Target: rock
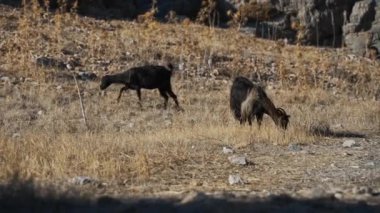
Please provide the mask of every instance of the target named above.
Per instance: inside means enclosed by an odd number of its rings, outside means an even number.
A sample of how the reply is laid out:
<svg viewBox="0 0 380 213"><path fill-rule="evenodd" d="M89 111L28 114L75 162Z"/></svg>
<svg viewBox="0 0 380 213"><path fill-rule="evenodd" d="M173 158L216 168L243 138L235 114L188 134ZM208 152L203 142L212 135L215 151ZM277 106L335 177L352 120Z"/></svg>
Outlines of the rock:
<svg viewBox="0 0 380 213"><path fill-rule="evenodd" d="M40 110L36 113L41 116L42 115L45 113L41 110Z"/></svg>
<svg viewBox="0 0 380 213"><path fill-rule="evenodd" d="M69 181L72 183L77 185L81 185L90 184L95 182L95 180L89 177L85 176L78 176L73 178Z"/></svg>
<svg viewBox="0 0 380 213"><path fill-rule="evenodd" d="M334 196L336 199L341 200L343 198L343 194L339 192L338 192L334 194Z"/></svg>
<svg viewBox="0 0 380 213"><path fill-rule="evenodd" d="M36 59L36 64L39 66L47 68L56 68L62 70L66 69L66 65L63 61L56 59L48 57L40 57Z"/></svg>
<svg viewBox="0 0 380 213"><path fill-rule="evenodd" d="M327 194L325 190L323 188L317 187L318 188L308 189L303 189L298 191L297 193L303 197L311 199L313 199L325 197L327 196Z"/></svg>
<svg viewBox="0 0 380 213"><path fill-rule="evenodd" d="M11 79L8 77L6 76L4 76L0 78L0 81L3 82L10 82Z"/></svg>
<svg viewBox="0 0 380 213"><path fill-rule="evenodd" d="M204 193L200 192L191 192L185 196L180 202L180 204L184 204L192 202L202 200L200 199L205 199L207 197Z"/></svg>
<svg viewBox="0 0 380 213"><path fill-rule="evenodd" d="M19 133L14 133L12 136L12 138L20 138L21 136L21 134Z"/></svg>
<svg viewBox="0 0 380 213"><path fill-rule="evenodd" d="M166 127L168 127L172 125L172 121L168 120L165 120L164 123Z"/></svg>
<svg viewBox="0 0 380 213"><path fill-rule="evenodd" d="M343 26L343 32L344 40L346 45L354 54L362 56L366 55L368 57L375 59L379 56L380 46L380 8L379 4L372 0L364 0L356 2L349 17L349 22Z"/></svg>
<svg viewBox="0 0 380 213"><path fill-rule="evenodd" d="M375 163L371 161L371 162L366 163L365 166L370 167L374 167L375 165Z"/></svg>
<svg viewBox="0 0 380 213"><path fill-rule="evenodd" d="M355 141L351 139L349 140L345 140L343 143L343 147L346 148L350 148L357 145Z"/></svg>
<svg viewBox="0 0 380 213"><path fill-rule="evenodd" d="M247 165L247 161L245 156L241 156L234 155L230 156L229 155L228 159L230 162L230 163L238 165Z"/></svg>
<svg viewBox="0 0 380 213"><path fill-rule="evenodd" d="M228 147L223 147L223 153L226 154L230 154L234 153L233 149Z"/></svg>
<svg viewBox="0 0 380 213"><path fill-rule="evenodd" d="M372 194L373 192L372 188L365 186L363 186L359 187L357 186L352 189L352 193L357 195L360 194L360 195L365 194Z"/></svg>
<svg viewBox="0 0 380 213"><path fill-rule="evenodd" d="M87 72L81 71L83 72L78 72L77 77L76 75L77 79L85 81L92 81L96 80L97 76L95 73L91 72Z"/></svg>
<svg viewBox="0 0 380 213"><path fill-rule="evenodd" d="M228 181L230 185L240 184L244 184L244 182L240 176L241 175L229 175Z"/></svg>
<svg viewBox="0 0 380 213"><path fill-rule="evenodd" d="M288 150L292 152L298 152L302 151L302 149L300 145L298 144L289 144L288 146Z"/></svg>

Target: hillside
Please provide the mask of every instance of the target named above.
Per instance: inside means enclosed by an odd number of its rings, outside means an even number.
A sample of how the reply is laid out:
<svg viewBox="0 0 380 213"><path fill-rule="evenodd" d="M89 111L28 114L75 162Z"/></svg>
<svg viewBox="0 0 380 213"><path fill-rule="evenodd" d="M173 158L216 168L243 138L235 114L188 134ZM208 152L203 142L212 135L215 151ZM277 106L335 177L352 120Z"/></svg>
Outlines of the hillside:
<svg viewBox="0 0 380 213"><path fill-rule="evenodd" d="M195 211L203 204L214 210L226 211L230 209L248 211L254 207L279 211L281 206L301 212L308 208L328 211L358 209L375 211L380 203L380 106L380 62L349 54L345 49L318 48L287 44L282 41L263 40L234 29L223 29L198 25L187 19L173 23L159 23L147 14L141 22L121 20L99 20L74 14L45 12L38 8L27 10L0 5L0 157L1 202L10 203L8 207L16 209L21 199L27 207L65 209L65 204L73 208L101 206L103 201L108 208L136 208L149 213L149 208L144 209L144 201L149 206L159 203L160 211L186 210ZM120 103L115 102L120 86L113 85L103 93L99 90L100 78L106 74L116 73L132 67L147 64L163 64L173 62L176 70L171 83L185 112L177 112L171 100L167 111L162 109L163 100L157 91L143 90L143 109L139 108L135 91L130 91L122 96ZM291 117L287 132L277 128L268 116L264 117L263 126L259 129L255 120L253 127L240 126L229 110L229 92L233 78L239 75L245 76L262 84L275 105L284 108ZM234 155L245 157L248 165L232 165L228 158ZM229 175L239 175L242 180L239 184L229 184ZM235 154L223 154L223 146L232 148Z"/></svg>

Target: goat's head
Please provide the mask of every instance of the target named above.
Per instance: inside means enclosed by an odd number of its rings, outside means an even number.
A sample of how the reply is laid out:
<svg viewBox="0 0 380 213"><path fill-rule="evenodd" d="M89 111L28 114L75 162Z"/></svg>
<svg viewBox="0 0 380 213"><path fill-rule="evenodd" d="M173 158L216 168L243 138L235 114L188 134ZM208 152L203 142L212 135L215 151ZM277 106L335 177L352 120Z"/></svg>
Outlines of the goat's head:
<svg viewBox="0 0 380 213"><path fill-rule="evenodd" d="M111 83L110 79L108 75L104 75L106 76L103 76L101 80L100 89L103 90L107 88L107 87L111 85Z"/></svg>
<svg viewBox="0 0 380 213"><path fill-rule="evenodd" d="M276 109L279 116L278 121L278 125L279 125L285 130L286 130L289 122L290 115L287 115L284 109L280 108L278 108Z"/></svg>

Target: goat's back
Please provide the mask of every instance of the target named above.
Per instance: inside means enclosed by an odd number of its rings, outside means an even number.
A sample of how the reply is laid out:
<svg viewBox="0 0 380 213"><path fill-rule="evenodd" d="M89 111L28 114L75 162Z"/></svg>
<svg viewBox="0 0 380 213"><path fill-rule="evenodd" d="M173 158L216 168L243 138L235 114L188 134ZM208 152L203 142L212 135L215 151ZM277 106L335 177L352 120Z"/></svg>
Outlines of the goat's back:
<svg viewBox="0 0 380 213"><path fill-rule="evenodd" d="M255 84L248 79L240 76L241 77L236 77L233 82L230 93L230 107L233 112L234 116L237 120L241 118L241 114L242 104L244 102L247 104L245 108L250 107L252 107L254 103L253 103L255 99L259 100L260 99L266 97L266 95L263 88L259 85ZM251 100L246 100L247 98Z"/></svg>
<svg viewBox="0 0 380 213"><path fill-rule="evenodd" d="M172 71L163 66L153 65L145 65L147 66L135 67L130 69L125 72L125 73L129 75L130 79L129 83L130 83L131 86L137 85L142 88L150 89L161 88L165 88L170 86L170 81L172 73Z"/></svg>
<svg viewBox="0 0 380 213"><path fill-rule="evenodd" d="M240 119L241 115L241 107L242 101L243 103L246 98L248 93L253 87L253 83L246 78L242 77L238 77L234 79L231 89L230 94L230 107L232 111L234 116L236 119Z"/></svg>

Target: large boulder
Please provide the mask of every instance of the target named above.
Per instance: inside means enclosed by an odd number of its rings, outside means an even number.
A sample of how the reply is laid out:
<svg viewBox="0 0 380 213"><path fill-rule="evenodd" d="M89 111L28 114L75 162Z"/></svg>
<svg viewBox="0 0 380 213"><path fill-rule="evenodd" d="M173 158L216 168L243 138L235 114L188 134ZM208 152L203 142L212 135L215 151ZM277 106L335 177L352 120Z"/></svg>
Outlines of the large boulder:
<svg viewBox="0 0 380 213"><path fill-rule="evenodd" d="M354 6L351 14L349 18L349 22L343 26L343 34L346 46L355 54L363 56L367 56L373 58L377 57L380 50L380 5L374 0L362 0L364 1L357 2Z"/></svg>

